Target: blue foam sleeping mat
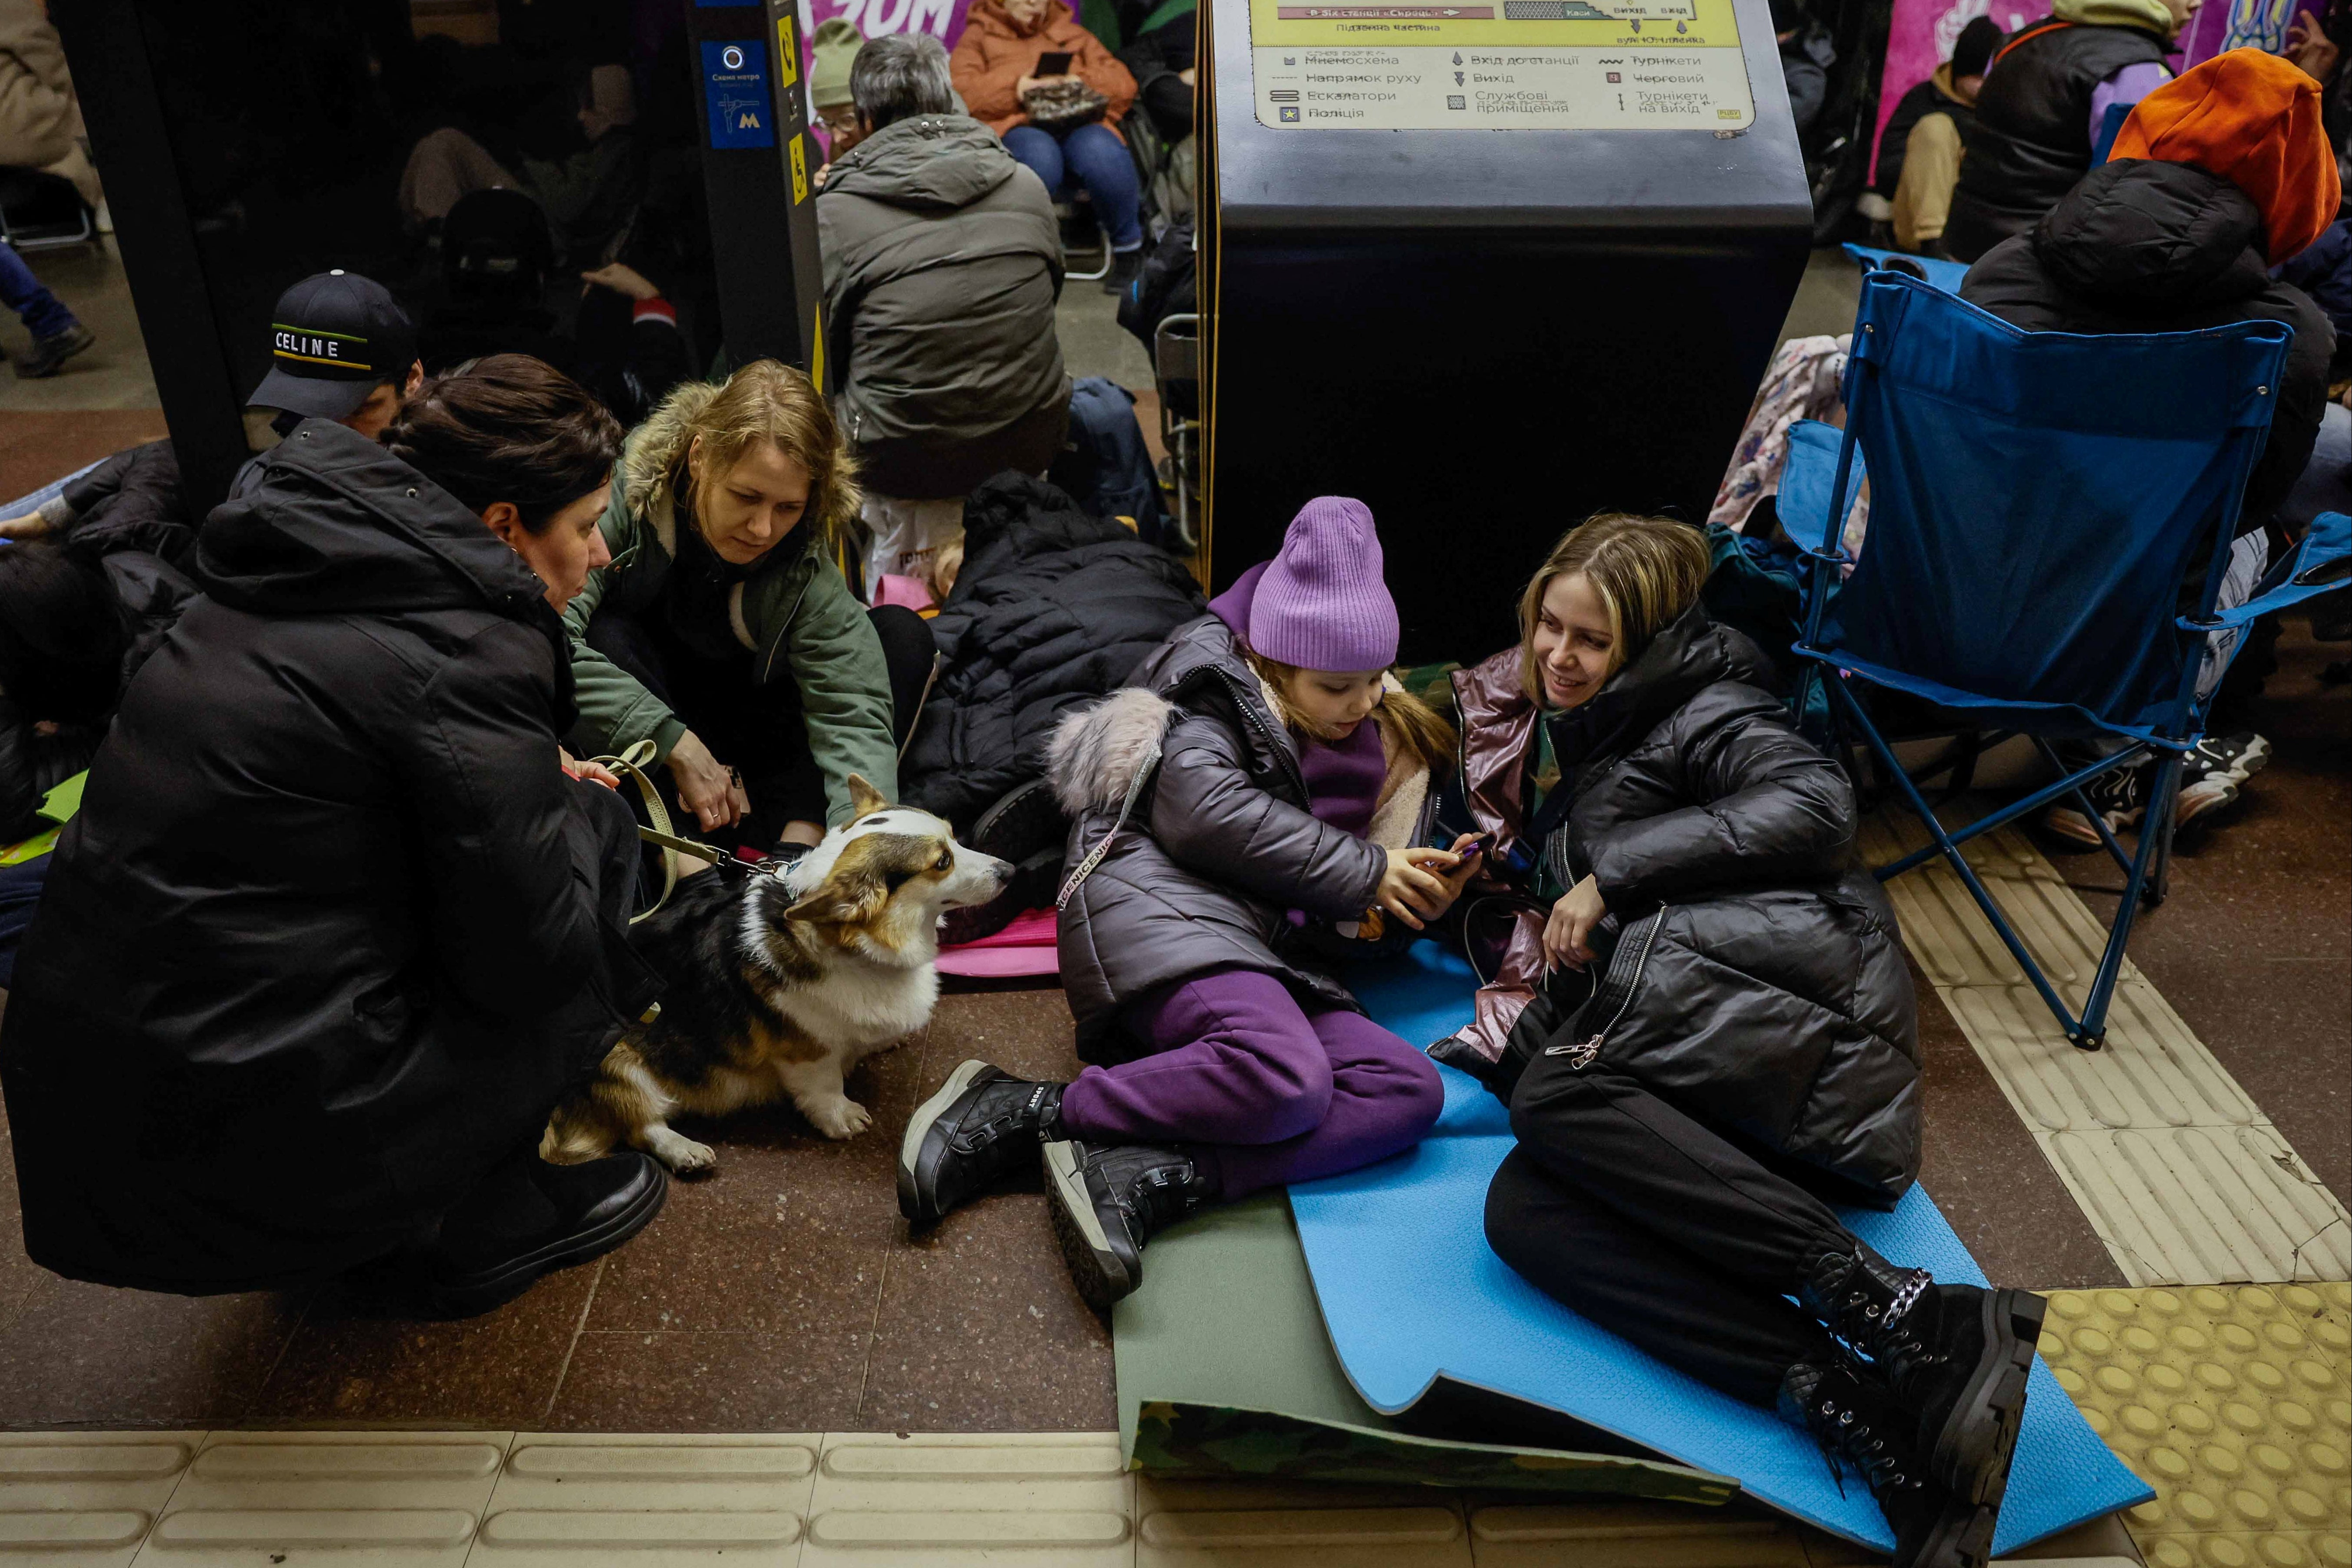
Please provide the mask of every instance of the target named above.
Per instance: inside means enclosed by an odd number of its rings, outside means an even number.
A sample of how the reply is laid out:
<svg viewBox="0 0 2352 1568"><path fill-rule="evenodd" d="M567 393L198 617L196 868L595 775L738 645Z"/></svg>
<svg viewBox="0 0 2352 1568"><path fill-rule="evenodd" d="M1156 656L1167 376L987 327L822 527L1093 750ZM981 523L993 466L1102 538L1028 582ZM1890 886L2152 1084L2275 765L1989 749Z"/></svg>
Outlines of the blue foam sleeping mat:
<svg viewBox="0 0 2352 1568"><path fill-rule="evenodd" d="M1492 1173L1513 1144L1504 1107L1469 1076L1445 1068L1446 1107L1434 1131L1413 1151L1347 1175L1292 1186L1289 1196L1323 1317L1346 1374L1370 1405L1389 1415L1411 1408L1441 1375L1554 1409L1690 1465L1736 1477L1757 1500L1865 1545L1890 1552L1894 1542L1865 1486L1848 1477L1842 1493L1811 1441L1772 1415L1708 1388L1572 1312L1527 1283L1491 1252L1481 1229L1485 1194ZM2038 1358L1994 1549L2000 1553L2154 1495L2091 1430ZM1350 984L1373 1017L1417 1046L1446 1037L1469 1020L1475 980L1466 964L1424 942L1391 964L1350 974ZM1840 1217L1860 1237L1897 1264L1928 1268L1939 1280L1983 1285L1986 1279L1923 1189L1915 1185L1892 1213L1846 1209Z"/></svg>

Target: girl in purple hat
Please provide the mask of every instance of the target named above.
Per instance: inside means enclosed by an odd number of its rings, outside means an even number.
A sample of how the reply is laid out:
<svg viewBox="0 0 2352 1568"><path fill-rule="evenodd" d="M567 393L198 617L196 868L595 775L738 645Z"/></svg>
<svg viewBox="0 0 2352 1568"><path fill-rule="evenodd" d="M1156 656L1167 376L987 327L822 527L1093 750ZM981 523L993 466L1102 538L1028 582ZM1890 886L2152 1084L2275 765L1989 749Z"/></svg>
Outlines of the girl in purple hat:
<svg viewBox="0 0 2352 1568"><path fill-rule="evenodd" d="M1052 748L1055 789L1074 820L1059 923L1061 966L1087 1069L1068 1084L1020 1080L981 1060L962 1063L909 1121L898 1165L901 1208L913 1224L929 1224L1042 1149L1051 1215L1082 1296L1102 1310L1140 1283L1139 1252L1153 1233L1199 1205L1352 1169L1411 1147L1433 1123L1444 1101L1438 1072L1420 1049L1370 1021L1316 956L1402 943L1449 910L1474 865L1460 853L1424 845L1456 741L1449 724L1392 679L1400 629L1371 515L1360 500L1323 496L1301 509L1275 560L1253 568L1141 665L1126 689L1064 721Z"/></svg>

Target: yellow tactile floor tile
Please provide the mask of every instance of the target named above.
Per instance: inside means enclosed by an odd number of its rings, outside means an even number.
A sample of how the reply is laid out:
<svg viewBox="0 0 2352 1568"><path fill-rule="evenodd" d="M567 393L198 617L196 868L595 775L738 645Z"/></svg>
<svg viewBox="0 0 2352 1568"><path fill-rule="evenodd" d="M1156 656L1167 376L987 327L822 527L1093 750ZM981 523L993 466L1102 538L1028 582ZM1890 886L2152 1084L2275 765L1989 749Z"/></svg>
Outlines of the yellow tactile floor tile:
<svg viewBox="0 0 2352 1568"><path fill-rule="evenodd" d="M1886 883L1911 952L2130 1282L2141 1286L2352 1279L2352 1218L2153 985L2126 959L2113 1003L2105 1048L2090 1053L2074 1047L1955 873L1938 858ZM2105 929L2023 834L2005 828L1963 845L1963 853L2062 994L2079 1004L2105 941ZM1884 864L1927 842L1924 829L1906 814L1885 809L1865 823L1862 848L1870 864Z"/></svg>
<svg viewBox="0 0 2352 1568"><path fill-rule="evenodd" d="M206 1435L135 1561L157 1568L278 1568L328 1560L343 1568L463 1568L509 1448L512 1434L502 1432L215 1432Z"/></svg>
<svg viewBox="0 0 2352 1568"><path fill-rule="evenodd" d="M470 1568L677 1568L703 1563L743 1564L750 1568L791 1568L797 1563L823 1439L821 1435L525 1435L517 1436L488 1505L469 1562Z"/></svg>
<svg viewBox="0 0 2352 1568"><path fill-rule="evenodd" d="M2153 1568L2352 1568L2352 1284L2325 1284L2054 1292L2039 1350L2093 1426L2158 1494L2156 1500L2127 1511L2126 1521Z"/></svg>
<svg viewBox="0 0 2352 1568"><path fill-rule="evenodd" d="M44 1568L119 1568L132 1562L156 1515L162 1511L204 1437L201 1432L87 1432L0 1434L0 1565L40 1564Z"/></svg>
<svg viewBox="0 0 2352 1568"><path fill-rule="evenodd" d="M895 1563L927 1568L975 1568L1014 1561L1033 1568L1132 1568L1136 1555L1131 1527L1133 1488L1115 1434L828 1434L821 1455L799 1562L805 1568L885 1568Z"/></svg>

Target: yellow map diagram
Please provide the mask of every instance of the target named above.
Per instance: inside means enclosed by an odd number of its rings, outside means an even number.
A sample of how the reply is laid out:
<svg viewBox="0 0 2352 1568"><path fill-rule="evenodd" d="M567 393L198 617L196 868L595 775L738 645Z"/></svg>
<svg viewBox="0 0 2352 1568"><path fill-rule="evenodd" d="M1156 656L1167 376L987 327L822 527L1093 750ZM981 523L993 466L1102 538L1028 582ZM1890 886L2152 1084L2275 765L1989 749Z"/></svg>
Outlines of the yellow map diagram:
<svg viewBox="0 0 2352 1568"><path fill-rule="evenodd" d="M1755 113L1730 0L1465 0L1451 4L1359 4L1250 0L1256 117L1268 127L1340 129L1629 129L1742 131Z"/></svg>

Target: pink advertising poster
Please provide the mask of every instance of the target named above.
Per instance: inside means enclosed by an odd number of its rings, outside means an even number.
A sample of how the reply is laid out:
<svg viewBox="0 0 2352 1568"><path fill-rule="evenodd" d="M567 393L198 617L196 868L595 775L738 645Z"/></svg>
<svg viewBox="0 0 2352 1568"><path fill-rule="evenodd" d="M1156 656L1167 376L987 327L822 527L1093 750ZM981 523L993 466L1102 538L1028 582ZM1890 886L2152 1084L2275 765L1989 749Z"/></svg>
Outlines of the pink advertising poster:
<svg viewBox="0 0 2352 1568"><path fill-rule="evenodd" d="M1874 181L1878 136L1903 95L1950 58L1960 31L1976 16L1990 15L2006 35L2048 14L2047 0L1895 0L1890 23L1887 47L1873 133L1871 176Z"/></svg>
<svg viewBox="0 0 2352 1568"><path fill-rule="evenodd" d="M1872 178L1875 177L1878 135L1903 95L1949 58L1959 32L1974 16L1989 15L2008 35L2051 14L2048 0L1895 0L1873 137ZM2228 49L2249 47L2282 53L2292 18L2297 11L2319 11L2325 0L2206 0L2184 35L2177 68L2185 68Z"/></svg>
<svg viewBox="0 0 2352 1568"><path fill-rule="evenodd" d="M816 27L835 17L845 18L866 38L904 32L928 32L951 50L962 31L971 0L799 0L804 81L813 60L810 41Z"/></svg>

